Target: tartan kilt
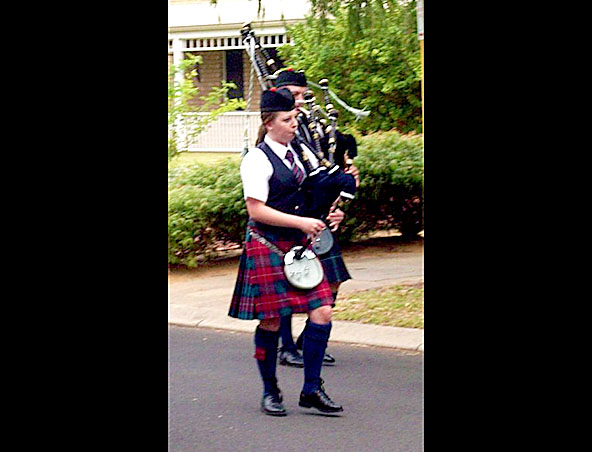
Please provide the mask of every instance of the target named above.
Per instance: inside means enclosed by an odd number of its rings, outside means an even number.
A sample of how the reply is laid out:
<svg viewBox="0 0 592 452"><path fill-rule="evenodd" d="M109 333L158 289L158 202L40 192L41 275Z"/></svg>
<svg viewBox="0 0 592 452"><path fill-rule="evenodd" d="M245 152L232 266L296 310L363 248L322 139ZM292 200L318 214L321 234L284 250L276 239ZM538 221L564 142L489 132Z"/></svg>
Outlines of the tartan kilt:
<svg viewBox="0 0 592 452"><path fill-rule="evenodd" d="M284 273L283 258L250 235L249 226L255 230L269 241L285 252L295 245L303 245L307 242L305 235L298 230L285 228L258 228L253 221L249 221L242 253L239 262L238 274L228 315L235 318L247 320L276 318L294 313L305 313L322 306L332 306L333 298L326 275L318 286L310 290L298 290L288 283Z"/></svg>
<svg viewBox="0 0 592 452"><path fill-rule="evenodd" d="M342 257L341 251L336 238L334 235L334 243L331 249L326 253L318 257L323 265L324 272L330 284L341 283L352 278L346 267Z"/></svg>

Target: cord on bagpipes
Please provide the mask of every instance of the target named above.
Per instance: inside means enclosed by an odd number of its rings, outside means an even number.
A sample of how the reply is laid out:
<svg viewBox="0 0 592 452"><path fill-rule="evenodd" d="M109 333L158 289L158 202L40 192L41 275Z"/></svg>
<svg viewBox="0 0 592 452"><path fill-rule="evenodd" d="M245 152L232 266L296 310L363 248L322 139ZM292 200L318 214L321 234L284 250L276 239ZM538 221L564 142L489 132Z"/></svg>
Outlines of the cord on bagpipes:
<svg viewBox="0 0 592 452"><path fill-rule="evenodd" d="M243 123L245 128L244 131L244 146L243 150L241 154L241 158L245 156L248 151L250 143L249 128L249 115L245 113ZM253 88L255 73L255 68L253 64L251 64L249 79L249 85L247 99L247 103L245 112L249 112L252 101ZM253 47L250 51L254 51L254 42Z"/></svg>

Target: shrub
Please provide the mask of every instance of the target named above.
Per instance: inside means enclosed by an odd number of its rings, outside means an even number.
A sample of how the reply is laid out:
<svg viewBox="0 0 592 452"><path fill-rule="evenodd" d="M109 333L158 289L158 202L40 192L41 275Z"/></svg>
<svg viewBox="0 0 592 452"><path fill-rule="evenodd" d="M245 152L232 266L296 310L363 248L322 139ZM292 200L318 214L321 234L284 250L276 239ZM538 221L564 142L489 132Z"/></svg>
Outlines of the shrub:
<svg viewBox="0 0 592 452"><path fill-rule="evenodd" d="M169 264L181 264L191 267L196 266L198 256L208 259L214 255L218 247L242 242L247 219L247 214L242 192L242 185L239 170L240 163L231 159L225 159L215 165L198 164L177 168L169 172L168 224L169 234Z"/></svg>

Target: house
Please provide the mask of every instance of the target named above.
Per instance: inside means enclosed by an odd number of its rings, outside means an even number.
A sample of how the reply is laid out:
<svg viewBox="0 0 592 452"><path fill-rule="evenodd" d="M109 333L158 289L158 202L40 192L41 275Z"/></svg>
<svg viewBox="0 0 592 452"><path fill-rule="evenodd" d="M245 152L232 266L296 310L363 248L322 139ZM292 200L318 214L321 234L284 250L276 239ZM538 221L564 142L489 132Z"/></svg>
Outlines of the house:
<svg viewBox="0 0 592 452"><path fill-rule="evenodd" d="M289 42L285 27L303 20L310 10L309 0L221 0L217 0L214 5L210 0L169 0L168 15L168 65L179 63L188 53L199 55L203 58L196 83L201 95L206 95L213 86L220 85L222 80L231 81L237 85L237 89L228 93L229 98L244 98L248 103L246 111L227 113L217 121L192 144L190 150L226 151L231 150L240 151L244 148L245 130L248 130L250 146L254 145L254 139L260 121L258 111L261 92L261 87L255 76L251 78L253 72L250 59L242 40L240 31L245 23L250 23L261 44L277 60L276 48Z"/></svg>

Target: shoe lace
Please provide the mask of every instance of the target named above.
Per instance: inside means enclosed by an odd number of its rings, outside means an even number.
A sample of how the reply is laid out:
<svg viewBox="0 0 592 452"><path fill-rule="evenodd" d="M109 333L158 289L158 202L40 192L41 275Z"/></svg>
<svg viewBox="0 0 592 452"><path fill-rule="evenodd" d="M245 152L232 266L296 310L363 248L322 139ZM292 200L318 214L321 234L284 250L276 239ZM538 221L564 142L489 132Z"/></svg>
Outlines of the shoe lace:
<svg viewBox="0 0 592 452"><path fill-rule="evenodd" d="M326 403L332 404L336 403L332 401L332 400L325 391L324 384L324 380L322 379L320 379L319 388L320 396L326 399Z"/></svg>
<svg viewBox="0 0 592 452"><path fill-rule="evenodd" d="M283 395L281 389L276 385L274 389L274 393L273 391L272 394L274 396L274 400L276 397L277 399L280 403L283 399Z"/></svg>

